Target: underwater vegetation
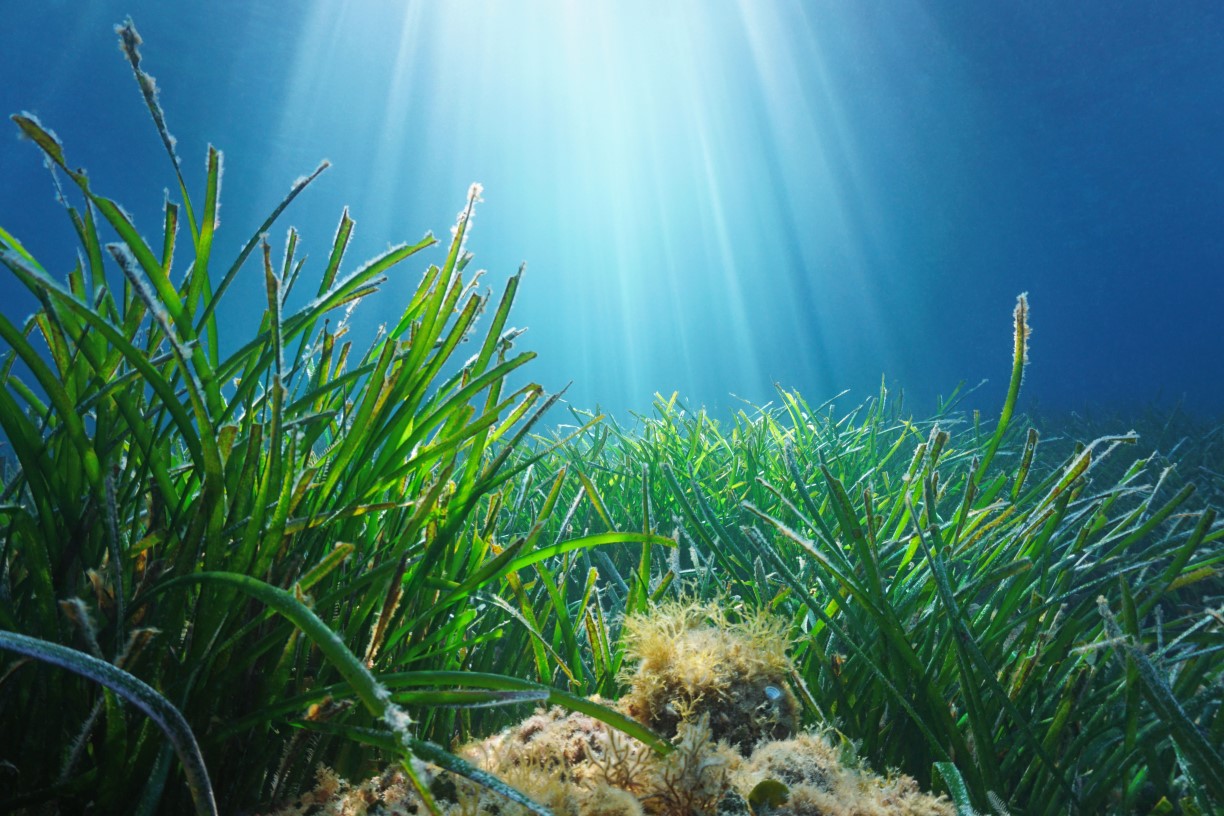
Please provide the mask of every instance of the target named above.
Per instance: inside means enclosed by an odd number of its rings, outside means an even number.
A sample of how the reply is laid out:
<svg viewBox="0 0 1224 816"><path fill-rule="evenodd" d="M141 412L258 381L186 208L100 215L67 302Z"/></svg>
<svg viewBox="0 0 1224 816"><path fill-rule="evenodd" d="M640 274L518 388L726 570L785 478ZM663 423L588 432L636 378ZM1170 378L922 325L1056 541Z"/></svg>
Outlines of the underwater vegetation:
<svg viewBox="0 0 1224 816"><path fill-rule="evenodd" d="M275 255L266 235L321 168L298 182L232 260L213 256L222 154L209 148L202 195L193 202L133 25L119 26L120 41L171 161L179 202L167 202L160 237L146 241L118 203L95 189L50 130L24 113L12 119L49 161L80 249L68 273L48 270L0 227L0 263L38 298L39 309L20 325L0 314L0 421L5 443L0 525L0 813L251 813L363 779L383 780L429 811L499 812L510 804L544 814L551 790L513 751L524 729L585 735L604 751L571 763L572 774L604 774L579 791L578 813L705 813L741 806L741 813L906 813L820 799L838 780L961 813L1213 813L1224 804L1224 528L1187 476L1215 478L1210 429L1161 453L1136 436L1085 426L1041 430L1015 412L1027 357L1028 299L1015 307L1010 388L997 421L947 407L926 421L907 418L886 390L847 412L780 389L778 405L745 409L723 424L671 397L630 428L580 409L549 431L541 421L558 400L536 385L508 386L534 355L515 351L508 319L520 277L511 276L498 299L482 290L463 242L479 190L473 187L447 247L427 236L355 266L344 257L356 222L343 211L328 258L314 267L299 256L295 230ZM398 319L362 351L346 337L354 304L379 290L401 264L436 251ZM266 310L247 338L221 342L218 313L235 276L255 273L265 282Z"/></svg>
<svg viewBox="0 0 1224 816"><path fill-rule="evenodd" d="M818 733L798 733L798 704L786 679L793 668L786 657L787 638L783 619L760 612L734 622L716 602L664 601L647 613L626 617L626 669L622 675L629 691L615 706L670 738L676 749L663 755L582 713L542 709L514 727L464 748L464 756L548 806L556 816L686 816L699 813L851 816L855 814L895 814L899 816L955 816L950 800L921 793L911 777L878 777L859 767L851 750L836 747ZM405 814L422 812L423 804L394 767L355 787L321 767L317 788L278 812L277 816L372 813ZM428 785L449 813L525 814L526 810L471 782L440 773Z"/></svg>

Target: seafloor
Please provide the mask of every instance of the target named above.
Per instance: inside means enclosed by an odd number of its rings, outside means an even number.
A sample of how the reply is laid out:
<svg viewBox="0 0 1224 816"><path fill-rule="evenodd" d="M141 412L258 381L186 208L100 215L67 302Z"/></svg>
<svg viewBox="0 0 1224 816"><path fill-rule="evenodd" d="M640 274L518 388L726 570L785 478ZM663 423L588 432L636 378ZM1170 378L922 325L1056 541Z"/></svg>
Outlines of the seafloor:
<svg viewBox="0 0 1224 816"><path fill-rule="evenodd" d="M630 691L617 701L601 701L674 741L675 749L664 756L591 716L557 707L538 711L515 726L461 750L467 760L516 787L559 816L862 816L954 816L954 808L947 799L922 792L912 778L899 774L880 777L856 763L849 745L834 730L802 730L784 633L778 622L763 615L743 622L730 622L715 604L671 603L625 622L632 667L624 674ZM395 764L379 775L355 784L320 766L315 789L276 810L272 816L353 816L427 813L425 805L401 767ZM437 768L423 766L420 775L445 816L528 816L528 809L487 788Z"/></svg>

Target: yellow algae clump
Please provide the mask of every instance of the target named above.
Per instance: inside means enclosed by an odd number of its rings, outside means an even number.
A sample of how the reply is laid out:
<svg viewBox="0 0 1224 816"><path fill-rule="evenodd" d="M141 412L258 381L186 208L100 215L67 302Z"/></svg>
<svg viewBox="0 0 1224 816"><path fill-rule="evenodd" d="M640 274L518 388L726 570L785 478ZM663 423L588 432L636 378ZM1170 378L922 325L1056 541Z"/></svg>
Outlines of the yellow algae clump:
<svg viewBox="0 0 1224 816"><path fill-rule="evenodd" d="M621 677L631 688L621 702L622 710L665 737L675 736L679 723L706 716L714 739L728 742L746 755L762 739L783 739L798 731L800 706L786 679L792 669L784 621L759 612L737 622L730 621L721 606L714 602L700 603L679 601L662 603L649 614L627 617L622 638L628 666Z"/></svg>
<svg viewBox="0 0 1224 816"><path fill-rule="evenodd" d="M738 790L752 791L768 780L785 785L784 801L769 811L776 816L954 816L956 810L948 800L923 793L912 778L900 774L884 778L842 763L837 750L818 734L804 733L792 739L761 744L738 770L733 781Z"/></svg>
<svg viewBox="0 0 1224 816"><path fill-rule="evenodd" d="M317 787L276 811L274 816L364 816L376 814L380 816L417 816L426 812L399 766L391 766L381 774L366 780L359 785L354 785L340 778L328 768L320 766L317 771Z"/></svg>

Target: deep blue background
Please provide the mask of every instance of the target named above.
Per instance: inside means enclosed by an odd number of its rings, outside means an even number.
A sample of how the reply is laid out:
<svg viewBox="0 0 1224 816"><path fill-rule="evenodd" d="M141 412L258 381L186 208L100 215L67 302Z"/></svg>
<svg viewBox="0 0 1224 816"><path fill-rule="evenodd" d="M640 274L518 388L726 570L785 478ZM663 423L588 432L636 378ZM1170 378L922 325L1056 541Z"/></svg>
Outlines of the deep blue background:
<svg viewBox="0 0 1224 816"><path fill-rule="evenodd" d="M1013 298L1030 292L1033 332L1025 398L1046 410L1101 408L1129 411L1180 400L1199 414L1224 412L1221 311L1224 288L1224 5L1217 2L675 2L398 3L384 2L24 2L0 1L7 31L0 57L0 112L33 111L64 140L71 163L88 168L96 189L124 203L147 236L157 235L169 167L110 28L132 13L191 184L199 187L208 142L226 151L218 259L232 254L298 177L329 157L335 166L295 204L273 238L296 224L318 270L345 204L359 222L348 268L387 245L433 231L444 239L471 181L486 189L469 244L495 291L523 259L529 268L512 321L531 328L521 343L541 354L530 375L552 390L572 380L571 403L620 411L647 409L655 390L721 408L771 399L774 380L818 402L848 387L857 399L874 394L883 373L920 414L961 380L991 379L972 399L990 411L998 405L1009 371ZM0 222L59 275L72 263L72 235L33 146L0 138ZM394 317L421 268L419 263L356 315L358 334ZM236 332L254 323L263 304L261 277L252 266L223 311ZM12 279L3 279L0 308L19 319L34 306Z"/></svg>

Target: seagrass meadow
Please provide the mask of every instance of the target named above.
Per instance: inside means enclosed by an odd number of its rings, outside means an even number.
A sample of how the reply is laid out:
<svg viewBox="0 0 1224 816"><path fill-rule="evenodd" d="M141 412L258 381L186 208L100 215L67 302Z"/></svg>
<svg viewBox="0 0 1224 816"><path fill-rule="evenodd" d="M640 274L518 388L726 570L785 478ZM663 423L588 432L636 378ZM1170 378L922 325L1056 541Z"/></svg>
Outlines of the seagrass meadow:
<svg viewBox="0 0 1224 816"><path fill-rule="evenodd" d="M160 236L140 235L119 203L95 188L48 126L23 113L11 120L49 165L79 248L75 267L48 270L0 225L0 263L40 304L24 322L0 314L0 411L4 464L0 517L0 813L264 813L314 788L319 774L361 781L394 766L418 812L549 813L551 808L461 747L554 706L588 719L617 750L643 752L642 769L689 751L693 729L717 716L715 693L647 705L644 689L682 689L643 674L677 639L651 615L710 608L719 628L777 640L771 678L749 709L794 699L787 732L818 730L848 768L905 776L960 814L1211 814L1224 808L1224 527L1219 521L1224 431L1168 416L1143 417L1138 434L1121 420L1043 421L1017 413L1030 333L1027 297L999 321L999 341L1014 340L1009 389L997 416L961 411L953 397L932 418L911 418L886 389L861 402L814 403L780 386L775 402L718 419L671 396L629 424L567 406L530 381L532 353L516 351L509 319L520 275L489 294L471 269L465 229L481 191L474 185L448 243L427 235L356 264L346 254L355 220L343 210L327 258L301 259L295 230L275 249L267 236L324 166L299 181L231 259L213 255L222 155L210 147L200 195L193 199L132 23L118 27L120 42L168 155L172 190ZM812 804L776 757L762 762L738 813L785 814L919 812ZM728 810L725 799L642 793L626 778L618 805L590 801L575 813L711 814ZM393 276L416 281L399 316L363 350L345 336L360 306ZM222 300L238 274L260 276L267 294L261 322L244 337L220 336ZM483 791L479 807L459 799L448 777Z"/></svg>

